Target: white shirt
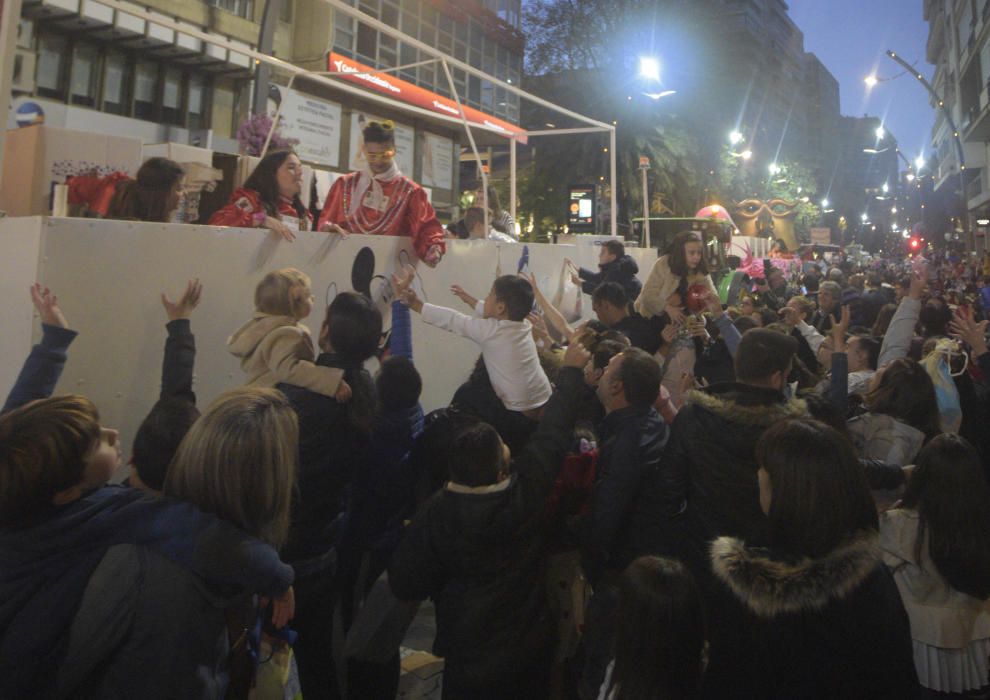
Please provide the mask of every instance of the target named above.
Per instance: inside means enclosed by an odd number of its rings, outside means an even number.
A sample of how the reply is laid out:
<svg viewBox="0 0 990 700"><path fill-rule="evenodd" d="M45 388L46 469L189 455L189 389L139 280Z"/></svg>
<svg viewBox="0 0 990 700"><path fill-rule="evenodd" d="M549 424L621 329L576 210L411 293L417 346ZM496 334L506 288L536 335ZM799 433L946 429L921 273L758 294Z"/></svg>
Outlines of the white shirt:
<svg viewBox="0 0 990 700"><path fill-rule="evenodd" d="M482 354L490 380L496 394L508 410L521 412L541 407L549 400L553 389L541 365L529 322L479 318L483 312L483 302L479 301L475 309L476 317L460 313L452 309L426 304L422 308L423 322L457 334L474 341L481 347Z"/></svg>

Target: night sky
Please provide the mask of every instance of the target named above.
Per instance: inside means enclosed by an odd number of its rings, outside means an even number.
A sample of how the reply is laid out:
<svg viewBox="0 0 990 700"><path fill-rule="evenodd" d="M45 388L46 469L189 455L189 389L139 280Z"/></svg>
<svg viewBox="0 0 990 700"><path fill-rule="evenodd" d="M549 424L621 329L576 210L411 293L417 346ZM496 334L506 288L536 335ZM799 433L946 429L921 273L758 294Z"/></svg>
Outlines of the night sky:
<svg viewBox="0 0 990 700"><path fill-rule="evenodd" d="M935 118L924 87L909 74L878 85L868 91L862 79L872 72L879 78L891 78L904 70L884 54L887 49L892 50L919 69L926 78L931 79L933 67L924 60L928 26L923 17L922 0L788 0L791 17L804 34L805 50L814 52L839 82L842 114L849 116L878 115L898 141L902 152L912 161L924 149L926 157L930 151L930 130Z"/></svg>

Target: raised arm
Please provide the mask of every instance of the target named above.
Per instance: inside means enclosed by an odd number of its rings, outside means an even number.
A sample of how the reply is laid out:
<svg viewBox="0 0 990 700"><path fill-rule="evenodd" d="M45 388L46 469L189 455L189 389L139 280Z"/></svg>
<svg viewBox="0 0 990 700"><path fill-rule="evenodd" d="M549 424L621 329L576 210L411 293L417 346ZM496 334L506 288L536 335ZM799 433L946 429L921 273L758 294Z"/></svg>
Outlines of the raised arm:
<svg viewBox="0 0 990 700"><path fill-rule="evenodd" d="M76 332L68 329L66 320L58 304L57 296L36 282L30 289L31 300L41 319L42 325L42 337L41 342L33 346L0 412L4 413L22 406L31 401L49 397L53 392L63 370L67 357L67 349L76 336Z"/></svg>
<svg viewBox="0 0 990 700"><path fill-rule="evenodd" d="M189 318L200 301L202 290L202 285L197 278L188 281L186 289L178 301L174 302L164 293L160 296L169 321L166 326L168 334L164 350L160 399L177 398L187 400L195 404L196 398L192 388L194 366L196 353L195 339L191 331Z"/></svg>
<svg viewBox="0 0 990 700"><path fill-rule="evenodd" d="M921 301L925 287L925 277L926 273L923 269L912 272L909 295L903 299L893 317L883 340L877 366L882 367L893 361L907 356L910 350L911 343L921 310Z"/></svg>
<svg viewBox="0 0 990 700"><path fill-rule="evenodd" d="M569 341L573 338L575 331L566 320L562 313L550 303L542 293L536 281L535 274L523 275L531 283L534 293L534 297L536 302L544 312L545 319L565 338Z"/></svg>

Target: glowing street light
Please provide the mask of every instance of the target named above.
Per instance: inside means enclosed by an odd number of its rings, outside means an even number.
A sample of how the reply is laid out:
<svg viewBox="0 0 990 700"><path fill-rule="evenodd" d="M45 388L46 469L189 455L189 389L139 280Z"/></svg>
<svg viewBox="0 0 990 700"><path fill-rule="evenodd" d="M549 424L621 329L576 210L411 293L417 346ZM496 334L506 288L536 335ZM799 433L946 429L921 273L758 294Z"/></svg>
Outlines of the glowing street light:
<svg viewBox="0 0 990 700"><path fill-rule="evenodd" d="M919 155L914 162L916 169L920 171L925 165L925 160L923 155Z"/></svg>
<svg viewBox="0 0 990 700"><path fill-rule="evenodd" d="M878 82L876 76L871 74L864 79L864 83L865 83L868 89L876 86Z"/></svg>
<svg viewBox="0 0 990 700"><path fill-rule="evenodd" d="M821 204L822 208L826 208L829 206L829 202L827 198L823 199L822 198Z"/></svg>
<svg viewBox="0 0 990 700"><path fill-rule="evenodd" d="M643 78L657 82L660 82L660 62L654 57L645 56L639 58L639 75Z"/></svg>
<svg viewBox="0 0 990 700"><path fill-rule="evenodd" d="M779 173L781 169L779 165L776 162L769 164L768 168L770 175L775 175Z"/></svg>
<svg viewBox="0 0 990 700"><path fill-rule="evenodd" d="M892 214L896 214L898 211L897 207L895 206L891 208L891 212Z"/></svg>
<svg viewBox="0 0 990 700"><path fill-rule="evenodd" d="M888 183L885 182L882 186L882 190L884 193L888 193L889 192L889 188Z"/></svg>
<svg viewBox="0 0 990 700"><path fill-rule="evenodd" d="M882 125L877 127L875 132L877 140L884 140L886 133Z"/></svg>
<svg viewBox="0 0 990 700"><path fill-rule="evenodd" d="M861 220L862 222L866 222L868 220L868 216L867 213L862 213L861 216Z"/></svg>
<svg viewBox="0 0 990 700"><path fill-rule="evenodd" d="M751 159L753 155L753 153L751 150L747 149L740 153L740 158L747 161Z"/></svg>
<svg viewBox="0 0 990 700"><path fill-rule="evenodd" d="M905 178L908 182L912 182L916 179L914 174L910 172L906 174Z"/></svg>
<svg viewBox="0 0 990 700"><path fill-rule="evenodd" d="M741 142L743 139L743 135L739 131L735 130L730 133L729 138L730 144L734 146Z"/></svg>

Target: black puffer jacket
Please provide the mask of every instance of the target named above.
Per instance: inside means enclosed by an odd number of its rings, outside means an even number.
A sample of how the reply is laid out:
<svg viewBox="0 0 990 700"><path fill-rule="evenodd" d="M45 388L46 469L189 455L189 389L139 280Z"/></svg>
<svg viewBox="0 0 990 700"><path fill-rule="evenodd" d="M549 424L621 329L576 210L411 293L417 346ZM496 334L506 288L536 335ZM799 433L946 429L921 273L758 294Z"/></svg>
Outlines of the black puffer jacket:
<svg viewBox="0 0 990 700"><path fill-rule="evenodd" d="M597 273L585 268L579 268L579 276L582 281L582 292L591 295L599 285L606 282L615 282L622 286L626 293L627 299L631 302L638 298L643 284L635 277L639 270L635 260L630 255L623 255L615 260L600 266Z"/></svg>
<svg viewBox="0 0 990 700"><path fill-rule="evenodd" d="M701 546L720 535L737 536L754 543L764 543L766 519L760 507L755 446L764 430L781 419L807 415L806 404L800 400L786 400L781 392L730 381L691 393L674 422L669 459L687 472L689 521L695 543Z"/></svg>
<svg viewBox="0 0 990 700"><path fill-rule="evenodd" d="M919 690L914 663L909 621L893 578L881 563L876 533L865 533L820 558L790 559L768 550L748 547L738 539L723 537L712 543L711 566L717 583L709 599L710 653L703 691L704 698L900 699L917 698Z"/></svg>
<svg viewBox="0 0 990 700"><path fill-rule="evenodd" d="M673 543L677 538L675 528L684 508L684 471L673 467L662 454L669 437L669 428L652 407L642 408L628 407L608 414L599 426L600 453L590 512L582 524L585 569L594 584L603 568L620 572L640 555L673 555Z"/></svg>
<svg viewBox="0 0 990 700"><path fill-rule="evenodd" d="M408 528L393 557L388 577L395 596L402 600L419 600L430 597L435 601L437 621L435 652L446 659L445 676L456 686L499 688L548 651L552 638L552 626L542 579L545 542L541 531L545 502L570 441L584 378L579 370L565 367L559 373L557 389L547 405L544 416L524 451L513 462L514 473L508 480L478 489L449 484L429 500Z"/></svg>

